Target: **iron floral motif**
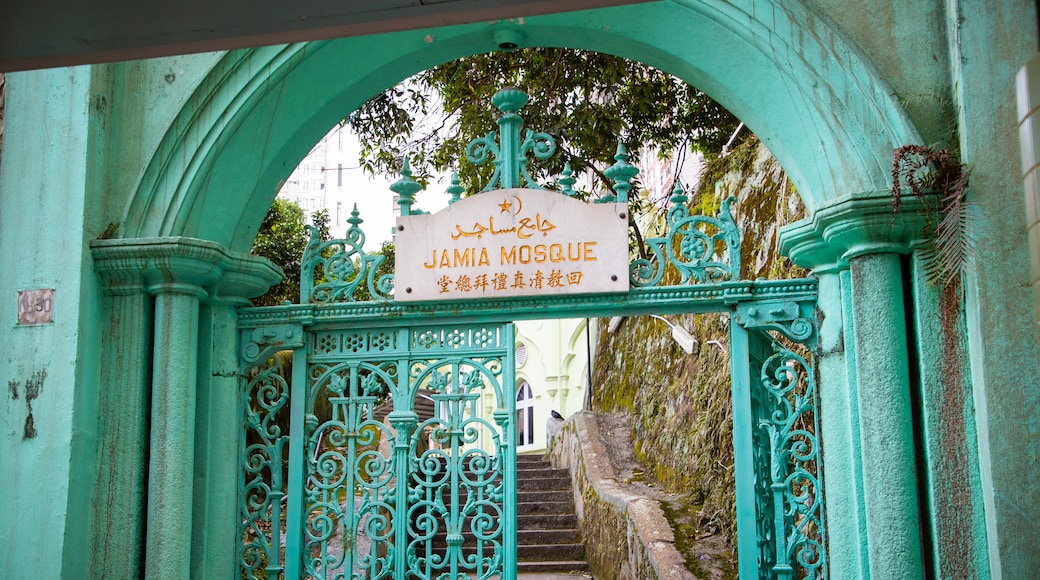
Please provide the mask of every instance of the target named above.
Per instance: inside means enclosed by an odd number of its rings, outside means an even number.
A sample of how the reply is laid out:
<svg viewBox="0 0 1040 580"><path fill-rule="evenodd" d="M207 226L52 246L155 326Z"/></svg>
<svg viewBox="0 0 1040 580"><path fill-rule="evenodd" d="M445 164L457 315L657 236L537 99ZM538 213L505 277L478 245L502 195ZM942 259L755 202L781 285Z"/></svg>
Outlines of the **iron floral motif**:
<svg viewBox="0 0 1040 580"><path fill-rule="evenodd" d="M356 291L363 284L374 301L390 301L393 287L393 274L385 274L376 278L378 268L386 258L382 255L365 253L364 249L365 235L359 226L363 222L355 205L347 221L351 224L344 238L321 242L318 230L312 226L307 226L310 233L310 241L304 252L301 269L301 303L317 303L352 302L357 301ZM315 285L315 279L319 274L324 278Z"/></svg>
<svg viewBox="0 0 1040 580"><path fill-rule="evenodd" d="M527 155L532 152L537 159L548 159L556 150L556 142L549 134L526 129L522 142L519 135L524 122L517 111L529 101L529 95L517 89L503 89L492 96L492 102L503 114L498 120L500 140L496 142L496 132L492 132L469 143L466 148L466 159L476 165L483 165L493 155L495 170L489 182L481 191L487 191L498 188L503 189L511 189L526 184L528 188L542 189L529 173Z"/></svg>
<svg viewBox="0 0 1040 580"><path fill-rule="evenodd" d="M241 448L243 469L240 476L241 499L239 507L244 521L239 559L243 577L252 580L263 577L274 578L283 570L280 547L282 517L284 508L281 500L286 493L282 467L289 438L276 418L289 401L289 390L284 371L277 357L270 361L252 378L244 381L242 400L248 402L244 407L243 433Z"/></svg>
<svg viewBox="0 0 1040 580"><path fill-rule="evenodd" d="M740 279L740 232L732 217L730 206L737 200L731 196L723 201L717 218L690 214L686 204L688 199L678 183L670 200L672 204L667 215L668 233L663 237L647 239L647 244L653 254L653 259L637 259L632 261L630 267L630 280L633 286L642 287L659 285L669 264L678 270L681 284L694 283L716 283Z"/></svg>
<svg viewBox="0 0 1040 580"><path fill-rule="evenodd" d="M772 340L773 353L762 362L759 379L763 391L758 398L758 428L768 443L768 453L759 453L757 470L762 482L757 486L760 515L760 537L766 540L764 563L775 578L808 580L826 576L824 549L823 504L820 465L820 448L816 410L816 386L811 364L803 357L777 340Z"/></svg>

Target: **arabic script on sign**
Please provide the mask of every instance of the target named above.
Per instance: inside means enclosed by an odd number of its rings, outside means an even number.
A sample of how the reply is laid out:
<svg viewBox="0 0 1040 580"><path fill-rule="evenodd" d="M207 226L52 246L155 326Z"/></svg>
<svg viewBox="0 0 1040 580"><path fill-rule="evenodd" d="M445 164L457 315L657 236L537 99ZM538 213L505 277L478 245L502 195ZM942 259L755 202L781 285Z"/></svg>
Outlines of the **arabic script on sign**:
<svg viewBox="0 0 1040 580"><path fill-rule="evenodd" d="M590 205L554 192L535 190L512 189L489 192L463 200L436 214L400 217L398 221L395 299L401 301L496 297L529 295L628 291L626 206L619 204Z"/></svg>

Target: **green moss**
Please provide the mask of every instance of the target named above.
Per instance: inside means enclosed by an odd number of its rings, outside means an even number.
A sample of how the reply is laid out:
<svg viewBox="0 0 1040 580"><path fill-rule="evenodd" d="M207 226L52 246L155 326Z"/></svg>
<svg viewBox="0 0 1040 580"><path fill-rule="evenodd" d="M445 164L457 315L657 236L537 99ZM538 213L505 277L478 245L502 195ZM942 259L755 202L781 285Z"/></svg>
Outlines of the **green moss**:
<svg viewBox="0 0 1040 580"><path fill-rule="evenodd" d="M646 467L645 478L666 491L682 495L695 505L704 525L713 528L734 551L735 519L730 371L728 356L720 345L728 345L728 314L703 314L668 318L691 332L700 348L687 356L671 338L664 323L648 317L627 318L617 333L600 333L592 384L603 386L594 391L593 410L603 412L627 411L632 418L634 447L638 460ZM742 275L746 278L798 278L806 274L777 253L776 236L779 226L803 217L804 209L777 162L757 140L752 137L734 149L730 155L708 161L700 189L691 196L691 212L715 215L723 198L735 195L734 217L742 229ZM678 284L676 272L668 271L662 284Z"/></svg>
<svg viewBox="0 0 1040 580"><path fill-rule="evenodd" d="M709 576L709 572L705 567L703 558L712 558L713 556L705 553L698 540L715 532L705 525L699 516L702 506L687 499L681 499L674 502L662 502L661 507L673 531L675 542L675 547L684 558L684 566L698 578L705 578ZM731 555L720 566L716 565L713 569L722 572L724 580L738 580L736 559Z"/></svg>

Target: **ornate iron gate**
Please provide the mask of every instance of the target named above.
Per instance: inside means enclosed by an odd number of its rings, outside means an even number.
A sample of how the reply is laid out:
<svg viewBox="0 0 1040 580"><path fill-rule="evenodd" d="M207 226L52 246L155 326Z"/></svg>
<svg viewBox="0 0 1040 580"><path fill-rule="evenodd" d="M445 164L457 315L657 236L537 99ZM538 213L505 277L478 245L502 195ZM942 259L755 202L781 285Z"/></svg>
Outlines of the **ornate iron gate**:
<svg viewBox="0 0 1040 580"><path fill-rule="evenodd" d="M515 568L515 448L513 440L513 324L496 323L369 328L316 328L307 332L293 359L305 369L302 389L284 382L285 364L273 359L248 382L246 418L246 492L247 539L242 563L252 577L261 569L270 577L284 571L287 578L477 578L502 577L504 570ZM275 542L281 536L281 487L288 492L284 565ZM275 423L289 400L290 437ZM414 404L420 396L430 398L434 413L421 416ZM288 444L287 478L279 476Z"/></svg>
<svg viewBox="0 0 1040 580"><path fill-rule="evenodd" d="M740 236L726 199L717 217L690 215L681 189L672 196L663 237L646 240L654 256L630 263L630 291L622 294L593 294L447 300L435 304L393 300L393 275L379 274L382 256L366 254L356 207L345 239L322 242L313 230L301 277L301 305L240 310L243 415L241 505L243 522L240 567L246 579L507 579L516 577L516 488L512 319L719 312L730 312L732 386L738 540L741 579L827 577L820 441L818 437L814 362L816 285L814 280L749 281L740 279ZM525 151L548 156L553 146L550 136L528 132L522 143L516 90L504 98L500 151L490 134L471 145L475 163L497 153L495 180L506 190L528 180ZM622 213L635 172L622 148L610 171ZM406 171L393 190L401 195L402 216L409 216L417 185ZM508 232L490 223L464 235ZM424 417L416 403L420 398L433 404Z"/></svg>

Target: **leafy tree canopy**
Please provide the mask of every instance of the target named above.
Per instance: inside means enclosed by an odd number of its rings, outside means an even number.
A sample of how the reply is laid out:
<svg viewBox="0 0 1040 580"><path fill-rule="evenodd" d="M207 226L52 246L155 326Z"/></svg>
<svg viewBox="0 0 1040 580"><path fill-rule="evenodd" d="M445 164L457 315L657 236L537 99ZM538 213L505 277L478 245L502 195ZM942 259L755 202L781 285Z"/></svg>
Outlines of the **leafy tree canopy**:
<svg viewBox="0 0 1040 580"><path fill-rule="evenodd" d="M362 165L371 173L396 174L406 153L418 180L428 180L433 171L458 170L469 195L478 192L489 179L493 168L463 163L465 147L472 140L495 130L498 113L491 104L491 96L503 87L515 86L528 93L532 99L521 111L526 127L553 135L559 152L547 161L530 160L531 174L543 184L558 176L567 162L577 174L589 169L597 178L597 189L608 189L611 184L601 171L612 164L619 137L635 158L643 147L651 144L663 155L680 155L689 149L699 150L709 158L718 154L740 121L701 91L672 76L644 64L597 52L555 48L531 48L510 52L493 52L464 58L427 70L373 98L345 120L362 139Z"/></svg>
<svg viewBox="0 0 1040 580"><path fill-rule="evenodd" d="M300 279L302 256L308 241L305 216L301 207L295 203L281 198L276 198L264 219L253 243L251 253L267 258L284 269L284 279L273 287L263 296L253 299L254 304L260 306L275 306L287 302L298 302L300 293ZM312 215L312 221L319 231L323 240L329 239L329 218L327 210L322 210Z"/></svg>

